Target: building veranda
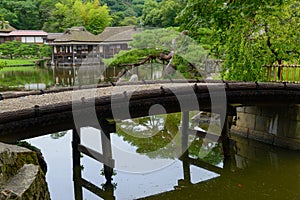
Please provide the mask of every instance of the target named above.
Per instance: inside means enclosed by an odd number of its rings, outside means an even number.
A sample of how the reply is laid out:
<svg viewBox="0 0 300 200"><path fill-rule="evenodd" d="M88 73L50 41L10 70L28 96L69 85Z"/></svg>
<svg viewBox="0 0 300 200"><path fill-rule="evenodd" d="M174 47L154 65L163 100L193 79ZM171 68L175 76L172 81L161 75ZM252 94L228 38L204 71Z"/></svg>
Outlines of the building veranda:
<svg viewBox="0 0 300 200"><path fill-rule="evenodd" d="M86 30L83 26L66 29L64 33L52 38L48 40L48 44L52 46L52 58L51 63L55 66L76 66L84 64L92 65L100 63L102 58L111 58L117 53L122 50L129 50L130 48L128 42L132 41L133 35L139 31L133 26L115 27L107 27L102 33L98 35L94 35Z"/></svg>

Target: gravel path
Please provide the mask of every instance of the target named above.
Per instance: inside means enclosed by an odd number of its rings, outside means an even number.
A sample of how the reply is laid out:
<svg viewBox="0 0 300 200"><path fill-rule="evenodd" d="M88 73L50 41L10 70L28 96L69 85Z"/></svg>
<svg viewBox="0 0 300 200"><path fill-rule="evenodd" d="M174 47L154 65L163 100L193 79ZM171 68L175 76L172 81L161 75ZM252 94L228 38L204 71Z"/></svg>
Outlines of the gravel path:
<svg viewBox="0 0 300 200"><path fill-rule="evenodd" d="M73 100L79 100L83 97L86 99L98 97L103 96L109 96L117 94L122 94L125 90L129 96L131 92L145 90L158 89L162 86L165 88L172 88L181 86L186 87L188 83L170 83L168 84L160 84L138 85L131 85L110 87L89 89L69 91L56 93L52 93L40 95L34 95L17 98L9 99L5 99L0 102L0 113L2 113L30 108L32 108L36 105L42 106L53 105L65 102L70 102ZM188 85L193 85L192 83Z"/></svg>

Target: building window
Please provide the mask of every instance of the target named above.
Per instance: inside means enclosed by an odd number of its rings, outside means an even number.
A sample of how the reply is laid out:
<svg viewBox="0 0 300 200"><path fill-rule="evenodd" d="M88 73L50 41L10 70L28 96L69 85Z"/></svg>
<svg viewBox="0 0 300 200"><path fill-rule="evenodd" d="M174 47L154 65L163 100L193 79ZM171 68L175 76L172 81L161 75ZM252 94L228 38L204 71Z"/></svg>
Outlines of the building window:
<svg viewBox="0 0 300 200"><path fill-rule="evenodd" d="M43 43L43 38L41 37L35 37L35 42L38 43Z"/></svg>
<svg viewBox="0 0 300 200"><path fill-rule="evenodd" d="M34 43L34 37L26 37L26 43Z"/></svg>

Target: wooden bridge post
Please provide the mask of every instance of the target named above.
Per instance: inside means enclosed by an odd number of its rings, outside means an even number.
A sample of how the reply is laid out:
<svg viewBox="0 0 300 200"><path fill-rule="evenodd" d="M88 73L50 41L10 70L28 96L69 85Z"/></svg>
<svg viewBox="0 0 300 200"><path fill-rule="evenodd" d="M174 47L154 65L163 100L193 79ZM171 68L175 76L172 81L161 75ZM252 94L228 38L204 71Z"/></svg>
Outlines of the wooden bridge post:
<svg viewBox="0 0 300 200"><path fill-rule="evenodd" d="M78 145L79 145L81 141L80 136L80 129L79 132L74 127L72 135L73 137L72 145L73 161L73 177L74 187L75 199L78 200L82 200L83 198L81 182L82 177L81 172L80 156L80 152L78 149Z"/></svg>
<svg viewBox="0 0 300 200"><path fill-rule="evenodd" d="M221 134L222 139L222 143L224 158L229 158L231 157L230 144L230 129L233 122L233 116L237 115L236 114L236 110L235 108L231 106L227 106L227 111L224 115L226 116L222 116L220 117L221 121L221 125L223 125L222 131Z"/></svg>
<svg viewBox="0 0 300 200"><path fill-rule="evenodd" d="M183 179L182 179L178 181L178 185L179 187L182 186L187 186L191 184L191 179L190 164L189 160L188 153L186 153L182 155L180 159L181 159L183 168Z"/></svg>
<svg viewBox="0 0 300 200"><path fill-rule="evenodd" d="M188 139L189 133L188 135L189 123L189 112L182 112L181 127L181 153L180 160L182 161L183 167L183 176L184 174L183 180L179 180L178 182L178 186L185 186L191 183L190 170L190 164L188 160L189 156L188 149Z"/></svg>
<svg viewBox="0 0 300 200"><path fill-rule="evenodd" d="M115 122L111 123L106 120L107 119L103 119L101 120L100 121L100 125L102 130L101 133L102 148L104 160L103 164L104 166L104 173L107 183L106 181L106 185L111 185L113 170L112 165L113 167L112 160L112 149L111 145L110 134L116 131L116 124Z"/></svg>
<svg viewBox="0 0 300 200"><path fill-rule="evenodd" d="M188 137L189 121L189 112L183 112L182 115L182 122L181 135L182 133L181 138L181 155L189 154L188 153Z"/></svg>

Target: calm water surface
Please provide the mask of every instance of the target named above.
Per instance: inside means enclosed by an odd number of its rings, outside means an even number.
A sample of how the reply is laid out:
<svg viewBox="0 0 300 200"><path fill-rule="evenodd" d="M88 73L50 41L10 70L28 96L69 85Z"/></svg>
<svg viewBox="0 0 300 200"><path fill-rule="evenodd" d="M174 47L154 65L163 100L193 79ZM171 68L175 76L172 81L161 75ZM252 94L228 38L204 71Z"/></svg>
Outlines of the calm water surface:
<svg viewBox="0 0 300 200"><path fill-rule="evenodd" d="M165 116L157 116L119 122L117 132L111 135L113 159L115 160L115 174L113 178L114 190L112 196L119 200L134 199L225 199L232 200L251 199L300 199L300 156L299 152L285 150L256 142L238 138L233 138L235 142L232 146L232 158L224 160L222 153L222 145L209 140L189 137L189 157L180 159L180 133L179 129L181 116L179 113ZM72 160L72 130L27 140L33 145L41 149L48 166L46 177L52 200L70 200L74 199ZM25 70L0 70L0 91L11 90L20 90L43 89L55 86L72 86L76 81L77 69L43 69L29 68ZM101 172L103 165L84 155L80 161L83 166L82 177L102 189L105 179ZM89 147L101 152L101 141L99 131L93 128L82 128L82 143ZM148 79L161 78L161 70L153 71L155 73L149 73L145 70L139 70L139 76ZM101 198L83 188L83 199L92 200ZM201 128L195 123L190 122L190 128L199 130ZM216 135L221 133L216 127Z"/></svg>
<svg viewBox="0 0 300 200"><path fill-rule="evenodd" d="M222 146L209 140L190 137L189 158L199 162L188 163L185 159L181 160L177 158L177 141L172 139L176 138L180 121L180 113L171 115L151 117L125 121L118 123L117 133L111 135L113 157L116 163L115 174L112 179L115 186L113 196L117 199L138 199L142 198L149 199L250 199L300 199L300 156L299 152L285 150L257 142L251 141L236 137L232 138L236 141L233 147L234 152L231 159L224 160L222 154ZM47 180L52 199L74 199L74 191L72 177L72 149L71 145L72 131L31 139L30 143L41 149L48 164ZM105 183L105 179L101 174L102 165L84 155L81 161L84 168L82 172L82 177L100 187ZM82 143L100 152L101 141L99 131L93 128L82 128ZM83 193L84 199L101 199L94 194L84 189ZM190 123L190 128L199 129L196 124Z"/></svg>

